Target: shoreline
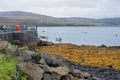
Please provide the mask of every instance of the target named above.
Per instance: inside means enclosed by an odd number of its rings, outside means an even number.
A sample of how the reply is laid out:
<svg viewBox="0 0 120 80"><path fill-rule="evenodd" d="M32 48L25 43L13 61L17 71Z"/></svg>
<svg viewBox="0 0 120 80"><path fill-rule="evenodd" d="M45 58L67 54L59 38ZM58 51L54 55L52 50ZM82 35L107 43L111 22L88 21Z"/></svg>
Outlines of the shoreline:
<svg viewBox="0 0 120 80"><path fill-rule="evenodd" d="M51 26L47 25L49 26L41 26L43 25L37 27L74 27L72 26L77 27L120 27L120 26L98 26L92 25L94 26L88 25L89 26L83 25L79 26L81 25L76 26L74 25L69 26L65 25L61 26L63 25L57 26L53 26L55 25Z"/></svg>
<svg viewBox="0 0 120 80"><path fill-rule="evenodd" d="M120 71L120 63L119 65L120 61L119 57L120 55L120 46L112 46L108 47L104 46L98 46L100 47L96 46L86 45L82 45L78 46L80 45L70 44L65 44L65 43L63 44L59 43L61 44L56 44L48 46L27 46L30 48L34 48L35 50L35 51L43 53L45 52L47 53L51 53L55 56L57 57L61 56L66 59L68 60L68 64L70 60L71 61L70 65L70 67L72 63L73 64L72 67L73 65L75 69L79 69L78 70L87 72L100 79L97 80L103 80L101 79L110 80L117 80L119 79Z"/></svg>
<svg viewBox="0 0 120 80"><path fill-rule="evenodd" d="M66 78L68 78L70 77L67 75L72 75L70 76L74 77L69 79L72 80L76 80L81 79L83 80L88 79L103 80L101 79L110 80L116 80L120 79L119 74L120 76L119 62L117 62L120 61L118 53L119 55L120 53L120 48L111 48L113 49L106 47L86 46L86 45L79 46L71 44L53 44L45 46L39 46L35 44L32 44L26 45L22 47L8 43L6 41L6 45L2 42L4 46L5 47L3 47L1 43L2 49L2 50L6 50L4 52L5 55L10 53L12 56L18 60L17 66L17 70L19 70L23 72L24 73L26 73L28 78L32 78L36 80L35 78L39 76L37 76L39 73L40 80L46 80L46 78L47 78L59 76L58 78L60 78L57 80L67 80ZM102 65L105 67L101 67L100 65L101 63L102 62L98 61L99 59L104 58L105 60L103 61L111 60L111 56L115 61L113 61L118 63L113 64L117 66L112 66L107 63L106 68L103 63ZM92 65L84 65L84 63L79 63L78 62L82 60L84 62L87 60L88 58L88 61L87 62L91 63L90 59L94 60L93 61L92 64L96 63L94 62L100 63L100 64ZM14 58L10 57L11 61L13 61L12 59ZM18 59L17 58L17 57L22 57ZM102 51L104 52L100 53L98 53ZM4 65L7 66L9 67L9 65ZM46 77L46 75L50 75L48 76ZM64 75L67 77L63 77ZM115 53L111 53L114 52L115 50ZM7 57L6 60L4 61L7 61ZM30 76L35 75L32 77ZM108 51L107 53L106 51L106 50ZM108 53L109 51L111 52L109 53ZM10 62L6 63L8 64ZM89 64L87 63L85 63L85 64ZM17 64L13 65L16 66L16 65ZM28 69L30 68L31 70ZM56 75L51 75L54 74ZM117 61L115 60L119 60ZM29 72L30 70L30 74ZM25 76L24 74L23 76ZM102 55L104 56L101 56ZM96 66L97 65L99 66ZM41 71L38 71L39 70ZM61 72L58 72L59 71ZM34 73L36 74L33 74Z"/></svg>
<svg viewBox="0 0 120 80"><path fill-rule="evenodd" d="M120 46L110 46L108 47L104 45L100 46L83 45L67 44L63 43L65 44L61 43L63 44L59 43L61 44L56 44L48 46L42 46L28 45L29 48L34 48L36 51L41 52L49 52L56 56L60 56L59 55L73 62L78 63L84 66L96 66L106 68L113 67L111 68L116 69L119 70L120 68L120 64L119 66L120 60L119 58L120 54Z"/></svg>

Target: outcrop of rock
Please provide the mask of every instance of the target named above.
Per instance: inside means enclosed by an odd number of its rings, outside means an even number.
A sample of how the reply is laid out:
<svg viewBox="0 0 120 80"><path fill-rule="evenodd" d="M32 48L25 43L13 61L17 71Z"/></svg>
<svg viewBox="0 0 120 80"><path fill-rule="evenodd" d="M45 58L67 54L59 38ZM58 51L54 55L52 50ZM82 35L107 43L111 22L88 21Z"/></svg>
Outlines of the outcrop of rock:
<svg viewBox="0 0 120 80"><path fill-rule="evenodd" d="M56 57L52 55L53 54L47 52L45 53L40 53L33 50L31 50L26 47L20 47L10 44L6 43L7 45L3 48L7 54L13 54L11 55L19 57L19 63L17 65L17 70L23 71L22 72L26 75L27 75L28 80L118 80L120 79L119 74L120 76L120 71L116 71L112 69L110 70L109 68L108 70L106 69L94 67L85 66L81 66L74 63L68 60L63 58L64 57L58 56Z"/></svg>
<svg viewBox="0 0 120 80"><path fill-rule="evenodd" d="M62 57L57 57L57 58L52 55L53 54L47 53L40 53L33 51L30 50L26 48L21 47L23 48L18 48L19 56L21 56L23 60L22 62L21 60L21 62L17 64L17 69L21 71L25 74L27 75L28 79L29 80L83 80L87 79L89 80L89 79L93 80L93 78L92 75L86 72L83 72L74 68L73 66L72 68L72 62L67 61L67 60ZM94 80L98 80L99 79L94 79Z"/></svg>

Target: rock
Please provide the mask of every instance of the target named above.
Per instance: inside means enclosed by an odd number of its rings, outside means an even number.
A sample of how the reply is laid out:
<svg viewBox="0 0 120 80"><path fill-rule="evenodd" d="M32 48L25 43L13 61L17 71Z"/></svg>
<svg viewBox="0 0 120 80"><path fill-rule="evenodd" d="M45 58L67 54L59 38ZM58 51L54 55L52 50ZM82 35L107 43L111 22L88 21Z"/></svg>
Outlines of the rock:
<svg viewBox="0 0 120 80"><path fill-rule="evenodd" d="M93 76L87 72L81 72L81 75L85 78L83 79L88 79Z"/></svg>
<svg viewBox="0 0 120 80"><path fill-rule="evenodd" d="M50 71L55 73L61 76L67 75L69 72L69 68L66 66L61 66L59 67L53 67L55 68L50 67Z"/></svg>
<svg viewBox="0 0 120 80"><path fill-rule="evenodd" d="M55 80L60 80L60 77L62 77L54 73L52 73L52 79Z"/></svg>
<svg viewBox="0 0 120 80"><path fill-rule="evenodd" d="M99 47L107 47L107 46L103 44Z"/></svg>
<svg viewBox="0 0 120 80"><path fill-rule="evenodd" d="M47 65L46 61L42 58L39 62L40 64Z"/></svg>
<svg viewBox="0 0 120 80"><path fill-rule="evenodd" d="M62 76L60 80L84 80L82 78L78 78L71 75L71 74L67 74L69 75Z"/></svg>
<svg viewBox="0 0 120 80"><path fill-rule="evenodd" d="M13 45L9 43L6 49L5 48L5 53L10 54L14 56L18 56L19 55L17 51L18 50L18 46L17 45Z"/></svg>
<svg viewBox="0 0 120 80"><path fill-rule="evenodd" d="M46 72L43 76L43 79L41 80L53 80L51 74L47 73Z"/></svg>
<svg viewBox="0 0 120 80"><path fill-rule="evenodd" d="M48 41L41 40L36 44L39 46L48 46L53 45L53 43Z"/></svg>
<svg viewBox="0 0 120 80"><path fill-rule="evenodd" d="M92 77L92 80L102 80L96 77Z"/></svg>
<svg viewBox="0 0 120 80"><path fill-rule="evenodd" d="M44 58L48 65L51 64L52 60L56 58L51 54L49 53L43 53L42 52L41 57Z"/></svg>
<svg viewBox="0 0 120 80"><path fill-rule="evenodd" d="M21 55L22 59L26 62L33 60L32 59L30 54L24 53L22 54Z"/></svg>
<svg viewBox="0 0 120 80"><path fill-rule="evenodd" d="M28 50L25 50L20 53L21 58L22 56L25 62L33 60L32 59L32 55L36 52Z"/></svg>
<svg viewBox="0 0 120 80"><path fill-rule="evenodd" d="M43 76L44 71L38 66L40 65L29 63L31 62L22 62L18 64L17 65L18 70L22 71L23 73L27 75L28 79L29 80L41 80Z"/></svg>
<svg viewBox="0 0 120 80"><path fill-rule="evenodd" d="M8 42L6 41L0 41L0 50L5 50L7 48L8 44Z"/></svg>
<svg viewBox="0 0 120 80"><path fill-rule="evenodd" d="M89 78L93 76L87 72L83 72L79 70L74 70L74 74L73 75L80 78L88 79Z"/></svg>
<svg viewBox="0 0 120 80"><path fill-rule="evenodd" d="M45 60L48 65L48 66L53 67L57 67L63 64L55 58L52 54L48 53L43 53L42 52L41 57L45 59Z"/></svg>
<svg viewBox="0 0 120 80"><path fill-rule="evenodd" d="M49 74L51 73L44 73L43 80L60 80L60 76L56 75L58 74L53 73Z"/></svg>
<svg viewBox="0 0 120 80"><path fill-rule="evenodd" d="M75 69L78 69L82 71L90 73L92 76L93 80L120 80L120 75L119 77L120 73L120 70L115 70L111 68L104 68L93 66L80 66L77 68Z"/></svg>
<svg viewBox="0 0 120 80"><path fill-rule="evenodd" d="M86 79L88 79L92 77L92 75L86 72L81 71L76 69L73 69L70 73L75 77Z"/></svg>
<svg viewBox="0 0 120 80"><path fill-rule="evenodd" d="M45 73L42 80L60 80L60 76L58 76L58 75L54 73L50 74L51 73Z"/></svg>
<svg viewBox="0 0 120 80"><path fill-rule="evenodd" d="M73 68L75 64L75 63L72 62L66 59L61 56L58 56L55 58L63 64L69 67L69 68Z"/></svg>
<svg viewBox="0 0 120 80"><path fill-rule="evenodd" d="M52 66L50 67L58 67L63 65L61 62L56 59L53 59L50 65Z"/></svg>
<svg viewBox="0 0 120 80"><path fill-rule="evenodd" d="M34 60L34 63L39 63L39 62L41 59L41 54L36 52L35 53L31 55L32 59L33 62Z"/></svg>
<svg viewBox="0 0 120 80"><path fill-rule="evenodd" d="M59 56L56 57L56 60L57 58L60 62L61 61L65 59L63 57L59 55Z"/></svg>
<svg viewBox="0 0 120 80"><path fill-rule="evenodd" d="M74 69L73 72L71 72L72 75L76 77L82 78L83 76L80 71L81 70Z"/></svg>
<svg viewBox="0 0 120 80"><path fill-rule="evenodd" d="M49 66L45 65L41 65L40 63L40 67L45 71L43 72L52 73L49 68Z"/></svg>
<svg viewBox="0 0 120 80"><path fill-rule="evenodd" d="M27 50L29 50L28 47L19 47L18 49L18 53L21 54L25 52Z"/></svg>

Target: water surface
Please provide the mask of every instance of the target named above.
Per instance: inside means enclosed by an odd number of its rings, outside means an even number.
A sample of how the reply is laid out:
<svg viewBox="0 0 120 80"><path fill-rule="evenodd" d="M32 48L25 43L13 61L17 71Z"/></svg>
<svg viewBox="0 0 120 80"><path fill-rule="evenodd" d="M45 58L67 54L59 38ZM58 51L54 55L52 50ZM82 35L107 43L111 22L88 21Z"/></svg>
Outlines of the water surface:
<svg viewBox="0 0 120 80"><path fill-rule="evenodd" d="M60 38L58 37L62 38L62 42L65 43L71 43L79 45L94 45L99 46L103 44L107 45L108 46L120 46L120 27L73 27L75 26L71 27L67 27L63 26L64 27L38 27L38 33L39 37L41 35L47 35L49 40L56 43L56 41L57 43L56 38Z"/></svg>

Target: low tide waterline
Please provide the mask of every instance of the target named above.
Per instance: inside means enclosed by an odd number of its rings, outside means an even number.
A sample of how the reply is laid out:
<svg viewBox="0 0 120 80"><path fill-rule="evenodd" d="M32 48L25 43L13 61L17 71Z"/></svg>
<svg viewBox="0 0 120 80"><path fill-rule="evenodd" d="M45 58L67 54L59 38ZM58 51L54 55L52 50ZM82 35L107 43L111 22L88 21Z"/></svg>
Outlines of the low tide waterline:
<svg viewBox="0 0 120 80"><path fill-rule="evenodd" d="M81 27L83 26L78 27L72 26L74 27L59 26L61 27L38 27L38 33L39 37L41 35L46 35L48 36L48 40L53 42L56 43L60 43L56 41L56 38L62 38L62 43L70 43L80 45L92 45L99 46L103 44L107 46L120 46L120 27L94 27L90 26L84 27L85 26Z"/></svg>

